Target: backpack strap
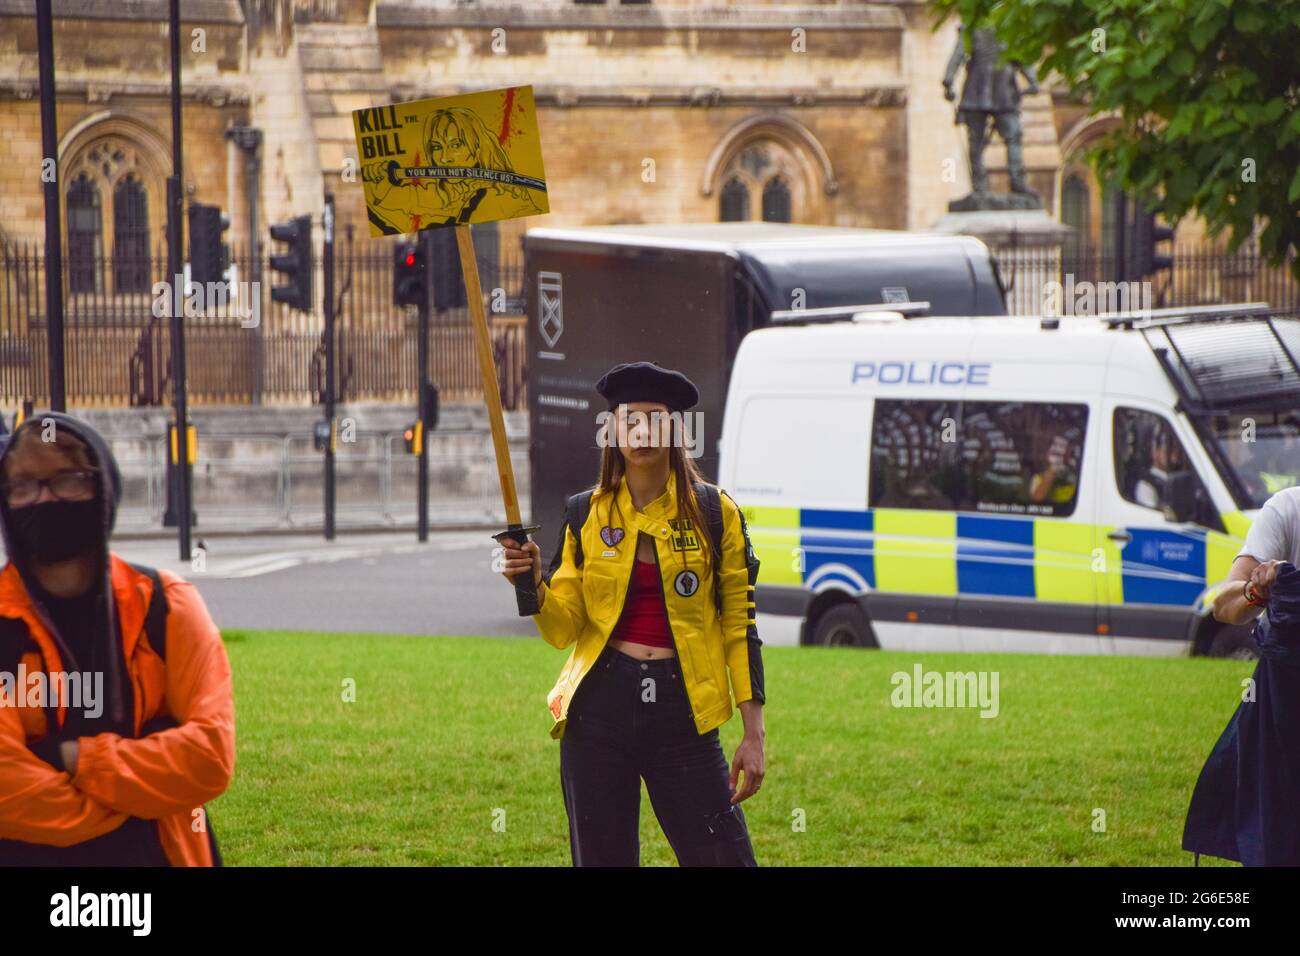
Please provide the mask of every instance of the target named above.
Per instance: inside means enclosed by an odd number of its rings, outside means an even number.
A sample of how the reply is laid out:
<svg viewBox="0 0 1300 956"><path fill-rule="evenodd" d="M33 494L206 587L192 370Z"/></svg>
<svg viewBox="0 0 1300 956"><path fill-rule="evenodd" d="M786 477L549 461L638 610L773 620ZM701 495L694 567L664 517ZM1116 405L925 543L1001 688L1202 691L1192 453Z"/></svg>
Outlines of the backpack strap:
<svg viewBox="0 0 1300 956"><path fill-rule="evenodd" d="M589 515L593 491L589 489L572 496L569 500L566 510L566 522L573 534L575 541L575 567L582 568L584 561L584 555L582 541L582 530Z"/></svg>
<svg viewBox="0 0 1300 956"><path fill-rule="evenodd" d="M39 652L40 648L31 637L26 622L20 618L0 617L0 670L12 674L16 672L24 654L34 649Z"/></svg>
<svg viewBox="0 0 1300 956"><path fill-rule="evenodd" d="M719 618L722 613L722 603L719 585L719 574L722 558L721 544L723 535L723 520L719 489L715 485L701 481L694 484L696 496L706 521L709 530L713 563L713 586L715 605Z"/></svg>
<svg viewBox="0 0 1300 956"><path fill-rule="evenodd" d="M139 573L146 575L152 580L153 587L145 619L145 629L147 637L156 654L165 662L166 658L166 624L169 608L164 585L158 571L151 567L132 563L128 565Z"/></svg>
<svg viewBox="0 0 1300 956"><path fill-rule="evenodd" d="M581 532L590 508L591 489L568 497L565 506L565 521L560 530L558 543L549 566L543 574L544 581L549 586L552 577L562 564L566 537L565 528L572 530L575 541L575 567L582 568L584 560Z"/></svg>
<svg viewBox="0 0 1300 956"><path fill-rule="evenodd" d="M204 815L214 867L223 867L224 863L222 858L212 825L210 813L206 805L204 807Z"/></svg>

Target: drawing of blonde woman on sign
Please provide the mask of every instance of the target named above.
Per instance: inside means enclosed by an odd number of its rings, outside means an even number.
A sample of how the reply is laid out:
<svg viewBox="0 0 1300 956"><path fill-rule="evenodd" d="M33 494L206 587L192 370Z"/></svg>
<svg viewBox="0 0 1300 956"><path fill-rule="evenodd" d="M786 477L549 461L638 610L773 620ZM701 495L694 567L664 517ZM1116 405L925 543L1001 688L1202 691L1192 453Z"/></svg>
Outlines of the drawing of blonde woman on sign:
<svg viewBox="0 0 1300 956"><path fill-rule="evenodd" d="M411 232L434 223L486 221L538 214L542 211L533 200L527 187L470 178L432 179L411 179L396 185L393 178L400 165L393 160L366 164L362 173L373 198L372 205L378 209L394 232ZM452 107L432 112L425 121L422 138L425 165L432 167L469 167L514 173L509 158L494 135L475 112L463 107ZM414 166L422 165L418 154Z"/></svg>

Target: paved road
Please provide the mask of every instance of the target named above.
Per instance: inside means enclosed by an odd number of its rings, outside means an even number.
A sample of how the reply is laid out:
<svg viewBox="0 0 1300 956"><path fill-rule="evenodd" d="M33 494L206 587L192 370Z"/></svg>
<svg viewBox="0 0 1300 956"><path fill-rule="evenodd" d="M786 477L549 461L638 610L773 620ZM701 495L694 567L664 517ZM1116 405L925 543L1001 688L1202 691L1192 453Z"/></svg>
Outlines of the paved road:
<svg viewBox="0 0 1300 956"><path fill-rule="evenodd" d="M477 531L431 532L427 544L418 544L413 534L343 535L330 544L319 537L206 538L202 570L178 560L175 539L117 541L113 549L126 559L176 571L196 584L220 627L386 633L538 636L532 620L517 615L513 592L504 578L490 570L493 543L487 530Z"/></svg>

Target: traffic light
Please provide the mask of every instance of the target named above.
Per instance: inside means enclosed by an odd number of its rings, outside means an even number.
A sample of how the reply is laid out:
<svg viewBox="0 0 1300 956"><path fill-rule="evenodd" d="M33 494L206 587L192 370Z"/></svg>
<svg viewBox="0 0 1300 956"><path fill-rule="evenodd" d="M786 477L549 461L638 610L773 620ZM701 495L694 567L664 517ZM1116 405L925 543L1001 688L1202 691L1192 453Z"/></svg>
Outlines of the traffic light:
<svg viewBox="0 0 1300 956"><path fill-rule="evenodd" d="M315 451L335 450L333 421L326 419L315 421L313 428L313 442Z"/></svg>
<svg viewBox="0 0 1300 956"><path fill-rule="evenodd" d="M425 268L433 268L433 308L439 310L463 307L467 304L461 267L454 229L447 227L430 229L431 235L417 234L417 238L400 241L395 248L393 292L393 303L399 306L423 304ZM430 256L425 253L431 246L431 261L425 262Z"/></svg>
<svg viewBox="0 0 1300 956"><path fill-rule="evenodd" d="M188 424L186 430L186 458L189 465L197 464L197 451L198 447L196 427L192 424ZM178 431L175 423L168 422L168 429L170 456L170 464L175 465L179 464Z"/></svg>
<svg viewBox="0 0 1300 956"><path fill-rule="evenodd" d="M423 304L424 288L424 256L419 239L399 241L395 248L393 283L393 304L397 306L418 305Z"/></svg>
<svg viewBox="0 0 1300 956"><path fill-rule="evenodd" d="M439 416L439 392L435 383L427 382L421 412L423 424L426 430L436 429Z"/></svg>
<svg viewBox="0 0 1300 956"><path fill-rule="evenodd" d="M432 230L433 259L432 263L434 288L434 308L439 310L464 307L467 303L465 295L465 287L454 228L450 227L440 227Z"/></svg>
<svg viewBox="0 0 1300 956"><path fill-rule="evenodd" d="M226 281L224 275L230 264L230 252L222 234L230 227L230 220L217 206L193 203L189 207L190 269L191 281L199 285Z"/></svg>
<svg viewBox="0 0 1300 956"><path fill-rule="evenodd" d="M311 219L309 215L304 215L284 223L274 224L269 228L272 241L288 243L288 250L283 254L270 257L271 270L285 274L286 284L273 286L271 296L273 302L283 302L296 309L311 312L313 305L313 287L314 255L311 233Z"/></svg>
<svg viewBox="0 0 1300 956"><path fill-rule="evenodd" d="M1159 271L1170 269L1173 264L1172 256L1157 252L1157 244L1173 240L1174 229L1156 223L1154 212L1149 210L1139 199L1134 204L1132 229L1129 241L1128 252L1130 261L1126 277L1129 281L1140 280Z"/></svg>
<svg viewBox="0 0 1300 956"><path fill-rule="evenodd" d="M403 434L406 450L409 454L418 455L421 453L423 441L423 423L417 420L406 428Z"/></svg>

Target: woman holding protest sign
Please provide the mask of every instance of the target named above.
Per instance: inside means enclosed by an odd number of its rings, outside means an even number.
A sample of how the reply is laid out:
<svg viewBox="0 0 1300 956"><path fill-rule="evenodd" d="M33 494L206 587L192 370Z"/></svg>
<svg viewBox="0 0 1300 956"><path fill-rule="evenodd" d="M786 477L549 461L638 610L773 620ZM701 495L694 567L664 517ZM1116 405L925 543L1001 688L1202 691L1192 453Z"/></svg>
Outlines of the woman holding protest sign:
<svg viewBox="0 0 1300 956"><path fill-rule="evenodd" d="M595 386L610 408L601 415L601 464L598 484L568 500L558 550L544 575L537 543L503 539L505 577L531 570L538 585L539 613L533 616L543 639L558 648L574 648L547 700L554 720L551 735L561 741L561 775L574 865L638 865L640 781L644 779L656 815L681 865L756 865L741 802L758 791L764 777L763 672L753 597L758 568L742 512L726 492L703 480L686 452L681 413L698 403L698 389L685 375L645 361L615 366ZM733 695L744 722L744 735L729 770L716 729L731 717Z"/></svg>

